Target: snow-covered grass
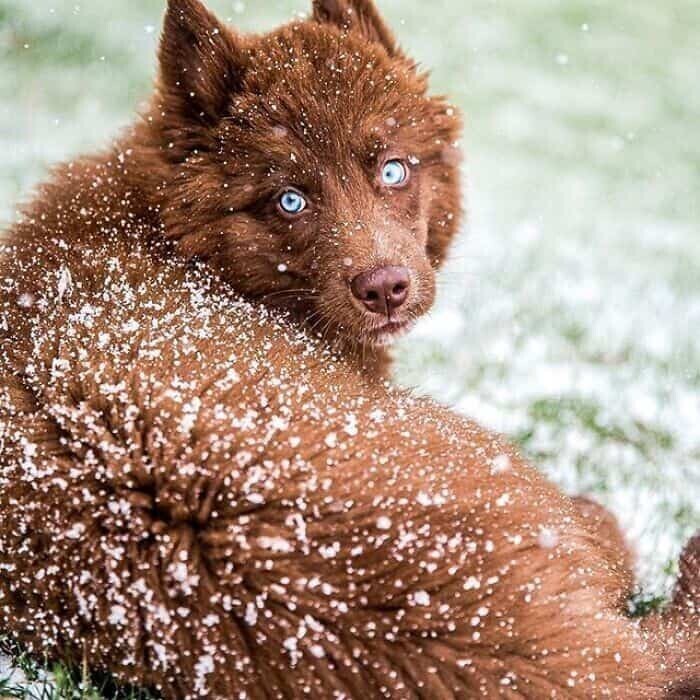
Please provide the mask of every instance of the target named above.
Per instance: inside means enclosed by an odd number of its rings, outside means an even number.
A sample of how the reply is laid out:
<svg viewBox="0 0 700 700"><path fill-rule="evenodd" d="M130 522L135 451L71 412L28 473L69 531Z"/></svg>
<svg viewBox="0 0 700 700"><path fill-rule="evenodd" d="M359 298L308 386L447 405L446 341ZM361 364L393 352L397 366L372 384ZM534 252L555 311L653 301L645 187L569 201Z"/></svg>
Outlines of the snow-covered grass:
<svg viewBox="0 0 700 700"><path fill-rule="evenodd" d="M642 591L647 598L667 594L681 544L700 524L700 144L700 91L698 87L700 4L695 0L659 3L630 0L486 0L422 2L415 0L383 0L382 5L405 45L433 69L435 87L451 95L467 114L466 151L470 218L442 282L439 307L399 349L397 377L512 436L566 491L591 493L615 509L639 550ZM48 164L102 144L131 118L134 106L148 94L163 3L159 0L123 0L117 4L70 0L0 0L0 220L10 221L16 204L45 173ZM307 8L307 0L211 0L210 5L245 29L262 29ZM98 697L97 691L68 684L53 697ZM15 677L0 693L19 698L24 687Z"/></svg>
<svg viewBox="0 0 700 700"><path fill-rule="evenodd" d="M28 657L13 643L0 637L0 700L101 700L105 698L112 700L151 700L151 695L144 691L128 688L117 688L109 678L89 677L87 667L72 670L58 664L48 670L35 660Z"/></svg>

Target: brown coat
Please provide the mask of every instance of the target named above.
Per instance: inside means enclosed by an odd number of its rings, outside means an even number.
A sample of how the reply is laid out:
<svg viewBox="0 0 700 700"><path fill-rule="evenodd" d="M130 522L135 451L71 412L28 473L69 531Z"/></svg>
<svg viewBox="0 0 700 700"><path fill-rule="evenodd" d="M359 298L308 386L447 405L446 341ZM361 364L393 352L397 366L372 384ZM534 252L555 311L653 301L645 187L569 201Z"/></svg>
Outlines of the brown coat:
<svg viewBox="0 0 700 700"><path fill-rule="evenodd" d="M392 221L380 237L428 279L448 244L457 210L455 163L431 150L457 127L447 108L419 95L422 84L399 51L370 3L318 2L314 21L293 24L269 38L242 38L210 26L215 20L192 0L171 3L163 49L163 74L153 110L108 153L62 167L7 236L0 268L0 625L38 655L74 659L174 698L417 698L490 697L634 698L691 697L699 669L697 541L686 553L677 599L668 614L642 624L625 617L623 599L630 582L624 554L565 497L499 439L432 403L391 389L358 367L372 350L356 345L367 319L353 315L335 266L348 245L363 262L375 255L370 225L357 220L332 235L330 220L344 208ZM263 202L269 184L261 153L276 154L268 133L256 151L251 137L262 106L289 95L274 78L285 55L298 86L305 80L340 81L327 53L362 58L355 90L368 91L393 70L404 116L396 123L423 163L409 189L392 194L369 188L349 152L332 157L345 176L320 179L307 221L281 224ZM365 91L361 97L377 107L358 114L358 94L344 106L290 102L288 116L334 120L325 144L343 150L346 139L331 138L353 116L356 130L382 111ZM294 288L294 275L281 280L275 271L282 253L292 269L316 288L307 298L299 291L289 319L233 294L265 299L275 284ZM325 340L342 337L339 354L303 330L316 312L326 320ZM197 49L188 70L167 69L188 47ZM238 94L236 112L221 120L222 94ZM300 137L297 157L316 157ZM213 143L233 144L235 159ZM319 171L308 162L295 177ZM417 304L428 303L424 283Z"/></svg>
<svg viewBox="0 0 700 700"><path fill-rule="evenodd" d="M630 584L615 549L606 547L582 520L576 507L498 438L439 407L369 381L290 324L225 292L209 273L158 261L122 232L104 244L63 252L61 267L51 269L42 258L5 279L4 316L13 327L20 314L37 310L27 328L31 355L8 344L3 349L0 492L0 624L37 654L82 660L128 681L158 688L166 698L371 697L412 698L486 697L661 698L667 683L689 679L698 648L696 616L662 635L647 632L623 613L622 591ZM23 290L35 272L43 278L30 301Z"/></svg>

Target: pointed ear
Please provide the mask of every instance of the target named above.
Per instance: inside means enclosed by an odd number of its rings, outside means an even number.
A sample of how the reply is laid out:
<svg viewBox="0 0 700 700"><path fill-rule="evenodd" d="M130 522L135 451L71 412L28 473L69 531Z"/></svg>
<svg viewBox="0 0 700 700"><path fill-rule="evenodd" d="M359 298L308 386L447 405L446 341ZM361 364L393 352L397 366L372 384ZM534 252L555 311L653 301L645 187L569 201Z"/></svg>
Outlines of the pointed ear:
<svg viewBox="0 0 700 700"><path fill-rule="evenodd" d="M245 56L235 35L197 0L169 0L159 52L160 72L160 86L164 98L174 99L176 108L189 117L202 121L214 121L222 116L232 93L240 88Z"/></svg>
<svg viewBox="0 0 700 700"><path fill-rule="evenodd" d="M383 45L390 55L394 56L399 54L396 39L385 23L372 0L313 0L313 17L317 22L333 24L347 31L358 31L371 41L377 42Z"/></svg>

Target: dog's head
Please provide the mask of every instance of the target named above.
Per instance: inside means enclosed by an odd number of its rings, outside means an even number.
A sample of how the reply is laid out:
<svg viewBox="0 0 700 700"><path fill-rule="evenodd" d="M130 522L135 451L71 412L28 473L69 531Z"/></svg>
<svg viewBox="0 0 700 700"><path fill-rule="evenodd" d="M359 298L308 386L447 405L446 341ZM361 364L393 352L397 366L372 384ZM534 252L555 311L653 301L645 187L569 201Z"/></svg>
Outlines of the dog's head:
<svg viewBox="0 0 700 700"><path fill-rule="evenodd" d="M458 138L460 125L455 110L440 98L428 97L426 78L398 47L371 0L315 0L311 18L294 22L266 35L240 35L220 22L196 0L170 0L160 52L160 75L154 108L148 116L163 168L159 173L160 206L166 233L186 256L207 259L244 295L293 308L323 332L362 345L382 345L394 338L433 305L436 273L457 226L460 211Z"/></svg>

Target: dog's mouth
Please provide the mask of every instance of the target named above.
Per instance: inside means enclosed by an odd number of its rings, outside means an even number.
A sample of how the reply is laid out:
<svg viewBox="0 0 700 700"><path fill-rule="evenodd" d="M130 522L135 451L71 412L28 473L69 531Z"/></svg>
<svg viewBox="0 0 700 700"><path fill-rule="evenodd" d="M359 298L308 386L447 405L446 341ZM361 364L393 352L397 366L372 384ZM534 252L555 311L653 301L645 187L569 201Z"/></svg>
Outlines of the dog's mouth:
<svg viewBox="0 0 700 700"><path fill-rule="evenodd" d="M369 344L379 347L389 346L408 333L415 323L407 320L389 320L381 325L372 329L368 333L368 338Z"/></svg>

